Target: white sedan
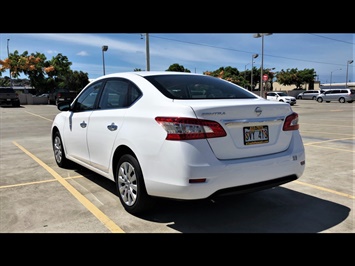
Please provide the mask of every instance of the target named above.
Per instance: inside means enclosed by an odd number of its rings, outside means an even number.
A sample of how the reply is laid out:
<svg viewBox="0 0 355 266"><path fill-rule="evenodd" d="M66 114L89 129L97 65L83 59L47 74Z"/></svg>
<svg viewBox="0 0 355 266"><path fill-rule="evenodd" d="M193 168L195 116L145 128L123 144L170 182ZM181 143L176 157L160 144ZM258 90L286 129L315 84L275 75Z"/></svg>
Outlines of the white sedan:
<svg viewBox="0 0 355 266"><path fill-rule="evenodd" d="M295 97L291 96L284 92L267 92L267 100L283 102L285 102L291 105L292 105L296 104L296 100L297 101Z"/></svg>
<svg viewBox="0 0 355 266"><path fill-rule="evenodd" d="M60 103L57 108L61 111L55 118L51 128L52 143L56 163L61 167L66 167L74 162L91 170L115 182L121 203L127 212L135 214L149 210L159 197L183 200L205 199L233 192L237 193L254 191L273 187L301 178L305 168L305 150L299 130L298 117L289 104L277 102L268 101L241 87L222 79L206 75L182 72L170 72L138 71L136 72L118 73L102 76L89 83L71 103Z"/></svg>

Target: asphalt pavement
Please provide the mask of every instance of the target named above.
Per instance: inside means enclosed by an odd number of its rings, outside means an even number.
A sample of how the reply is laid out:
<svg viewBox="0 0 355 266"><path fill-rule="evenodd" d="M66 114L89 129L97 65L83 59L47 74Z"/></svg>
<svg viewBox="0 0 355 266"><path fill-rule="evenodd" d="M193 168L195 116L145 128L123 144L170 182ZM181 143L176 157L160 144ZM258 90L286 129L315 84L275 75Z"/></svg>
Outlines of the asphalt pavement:
<svg viewBox="0 0 355 266"><path fill-rule="evenodd" d="M300 130L306 151L306 168L302 178L275 188L248 194L205 200L188 202L161 200L158 207L148 214L136 216L127 213L123 208L115 191L114 183L94 173L80 167L69 169L60 169L55 162L51 145L50 130L53 118L59 112L55 105L23 105L19 107L0 107L0 203L1 207L0 224L0 233L108 233L143 234L216 233L284 233L288 234L319 233L355 233L354 200L354 146L355 142L354 119L354 103L320 103L310 100L297 100L297 104L292 107L299 115Z"/></svg>

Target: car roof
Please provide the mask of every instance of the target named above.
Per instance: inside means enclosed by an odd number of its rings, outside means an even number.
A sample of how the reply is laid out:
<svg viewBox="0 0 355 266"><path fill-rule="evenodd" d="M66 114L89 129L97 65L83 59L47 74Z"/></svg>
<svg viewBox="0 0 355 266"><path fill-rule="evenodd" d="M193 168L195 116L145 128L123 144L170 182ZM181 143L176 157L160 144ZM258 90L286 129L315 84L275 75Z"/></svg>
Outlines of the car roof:
<svg viewBox="0 0 355 266"><path fill-rule="evenodd" d="M101 76L93 80L94 81L100 80L105 78L118 77L126 77L139 76L144 77L156 75L172 75L170 74L179 75L192 75L207 76L203 74L201 74L188 72L168 71L132 71L130 72L119 72L103 75L105 76Z"/></svg>

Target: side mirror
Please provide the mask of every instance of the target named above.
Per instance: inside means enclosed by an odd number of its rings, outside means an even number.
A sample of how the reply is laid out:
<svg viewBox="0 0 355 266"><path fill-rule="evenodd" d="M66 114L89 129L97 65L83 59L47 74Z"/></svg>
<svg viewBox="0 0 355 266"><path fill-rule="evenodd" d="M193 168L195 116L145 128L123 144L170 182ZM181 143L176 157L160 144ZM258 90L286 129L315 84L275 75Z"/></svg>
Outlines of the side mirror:
<svg viewBox="0 0 355 266"><path fill-rule="evenodd" d="M66 111L70 110L70 102L59 102L57 106L58 110L62 111Z"/></svg>

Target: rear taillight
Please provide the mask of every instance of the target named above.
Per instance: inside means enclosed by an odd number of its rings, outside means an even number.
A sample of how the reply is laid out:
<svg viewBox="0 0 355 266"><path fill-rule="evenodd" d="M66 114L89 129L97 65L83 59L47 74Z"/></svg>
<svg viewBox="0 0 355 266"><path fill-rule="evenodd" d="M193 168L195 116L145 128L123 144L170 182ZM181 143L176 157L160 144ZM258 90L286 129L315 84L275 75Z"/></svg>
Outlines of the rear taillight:
<svg viewBox="0 0 355 266"><path fill-rule="evenodd" d="M296 113L292 113L291 115L287 116L284 123L283 128L284 131L298 130L299 129L298 118L298 114Z"/></svg>
<svg viewBox="0 0 355 266"><path fill-rule="evenodd" d="M220 124L214 121L207 120L203 120L191 118L175 117L156 117L155 120L166 130L167 134L166 140L180 140L203 139L208 138L223 137L227 135L225 131Z"/></svg>

